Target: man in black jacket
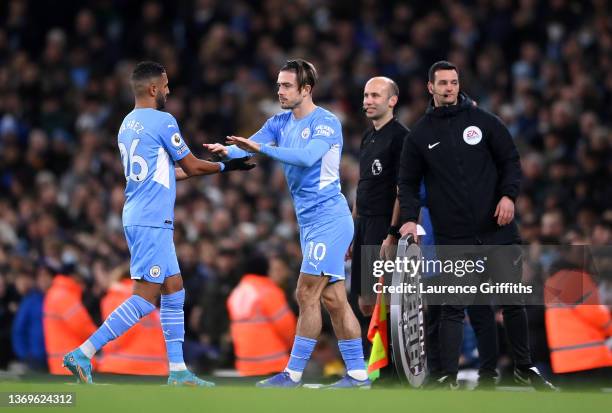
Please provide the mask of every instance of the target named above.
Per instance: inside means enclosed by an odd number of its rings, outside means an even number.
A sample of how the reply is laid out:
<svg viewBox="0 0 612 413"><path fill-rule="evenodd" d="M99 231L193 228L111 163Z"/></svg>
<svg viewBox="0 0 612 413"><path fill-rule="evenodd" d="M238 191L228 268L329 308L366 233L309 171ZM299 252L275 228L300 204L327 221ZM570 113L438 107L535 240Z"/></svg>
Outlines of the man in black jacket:
<svg viewBox="0 0 612 413"><path fill-rule="evenodd" d="M399 189L400 213L402 225L400 232L402 236L410 233L417 239L416 223L419 210L419 186L423 178L437 245L510 245L520 243L517 226L514 220L514 202L519 192L521 173L518 152L507 129L497 117L475 106L472 101L459 91L458 71L452 63L442 61L434 64L429 71L428 88L432 101L425 115L414 126L404 145L400 164ZM511 347L515 365L514 376L517 381L542 389L554 389L532 365L529 353L526 312L521 297L508 298L503 308L504 321ZM441 308L439 331L441 367L443 374L439 382L452 385L456 379L462 338L465 303L458 302L456 297L451 297ZM496 254L495 260L490 260L487 274L495 281L521 281L521 250L517 247L517 256L508 259L508 254Z"/></svg>
<svg viewBox="0 0 612 413"><path fill-rule="evenodd" d="M360 148L360 177L352 213L355 224L355 233L352 245L351 284L351 296L358 296L358 304L362 315L371 316L375 307L376 295L372 290L375 280L372 274L372 261L381 258L390 259L395 252L393 246L397 245L399 230L399 203L397 199L397 182L400 158L404 140L410 131L394 117L394 109L398 101L399 89L397 85L392 79L385 77L373 77L365 84L363 96L363 110L366 117L372 122L372 126L364 133ZM380 379L393 380L397 377L391 363L380 370Z"/></svg>
<svg viewBox="0 0 612 413"><path fill-rule="evenodd" d="M355 223L355 232L352 249L351 295L359 295L359 307L363 315L370 316L374 307L376 296L372 290L374 279L371 274L371 263L365 257L373 259L388 258L390 247L398 243L399 217L399 203L397 199L397 180L400 158L404 140L410 131L394 117L393 110L398 101L399 89L394 81L385 77L373 77L365 84L363 99L363 109L367 118L372 121L372 126L364 133L360 148L360 177L352 213ZM364 246L380 246L380 253L373 257L370 251L361 251ZM362 260L368 263L362 269Z"/></svg>

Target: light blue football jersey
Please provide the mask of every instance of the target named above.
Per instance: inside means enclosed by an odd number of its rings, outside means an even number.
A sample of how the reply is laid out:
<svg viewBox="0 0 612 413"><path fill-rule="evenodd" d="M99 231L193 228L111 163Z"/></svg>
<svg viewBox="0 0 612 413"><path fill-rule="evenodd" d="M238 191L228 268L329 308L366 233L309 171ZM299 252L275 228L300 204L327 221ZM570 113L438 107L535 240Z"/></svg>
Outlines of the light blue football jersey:
<svg viewBox="0 0 612 413"><path fill-rule="evenodd" d="M123 120L118 135L118 144L126 180L125 201L123 212L123 226L142 226L168 228L173 228L176 185L174 162L183 158L191 152L183 140L176 119L169 113L147 108L133 110Z"/></svg>
<svg viewBox="0 0 612 413"><path fill-rule="evenodd" d="M261 129L250 138L258 142L288 148L303 148L313 139L323 139L330 147L320 160L309 167L302 167L285 163L281 163L294 202L297 219L300 225L308 225L314 222L331 219L350 214L346 200L341 192L339 168L343 142L341 124L335 115L319 106L303 119L295 119L291 111L283 112L268 119Z"/></svg>

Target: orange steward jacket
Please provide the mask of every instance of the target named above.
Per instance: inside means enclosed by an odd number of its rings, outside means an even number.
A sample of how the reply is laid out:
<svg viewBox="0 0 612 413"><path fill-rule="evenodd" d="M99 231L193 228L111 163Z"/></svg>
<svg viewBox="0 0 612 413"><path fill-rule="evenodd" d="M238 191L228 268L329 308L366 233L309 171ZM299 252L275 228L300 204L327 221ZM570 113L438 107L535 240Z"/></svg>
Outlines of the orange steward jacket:
<svg viewBox="0 0 612 413"><path fill-rule="evenodd" d="M589 274L575 270L561 270L549 278L545 284L545 317L548 343L550 348L552 369L556 373L567 373L612 366L612 351L605 345L606 338L612 336L612 323L610 311L606 306L600 304L597 286Z"/></svg>
<svg viewBox="0 0 612 413"><path fill-rule="evenodd" d="M43 320L44 336L50 374L68 375L69 371L62 366L62 359L65 354L79 346L95 332L97 328L93 322L82 302L82 286L71 277L64 275L56 275L53 280L52 284L45 296L43 306Z"/></svg>
<svg viewBox="0 0 612 413"><path fill-rule="evenodd" d="M287 303L284 292L273 281L266 277L250 274L246 274L228 297L227 305L230 317L231 334L236 358L236 368L242 376L257 375L263 375L281 371L286 367L295 334L296 324L296 318Z"/></svg>

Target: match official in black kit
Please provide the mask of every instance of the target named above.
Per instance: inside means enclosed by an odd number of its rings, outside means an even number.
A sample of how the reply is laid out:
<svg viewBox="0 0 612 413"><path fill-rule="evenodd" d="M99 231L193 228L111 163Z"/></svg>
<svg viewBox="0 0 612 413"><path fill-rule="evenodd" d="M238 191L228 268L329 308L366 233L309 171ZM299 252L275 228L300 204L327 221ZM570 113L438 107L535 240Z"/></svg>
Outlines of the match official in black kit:
<svg viewBox="0 0 612 413"><path fill-rule="evenodd" d="M390 247L398 243L399 217L399 203L397 199L397 180L400 157L404 140L410 131L394 118L394 108L398 102L399 92L397 84L391 79L384 77L374 77L366 83L363 96L363 109L367 118L372 121L372 126L364 133L360 149L360 175L355 203L352 212L355 222L355 233L352 248L351 294L359 296L359 308L364 315L371 315L375 302L375 296L371 288L374 283L371 268L362 268L362 246L380 246L380 258L388 258ZM370 291L363 291L366 287Z"/></svg>
<svg viewBox="0 0 612 413"><path fill-rule="evenodd" d="M507 129L498 117L478 107L460 91L458 70L454 65L444 60L433 64L429 71L427 88L433 98L426 113L414 126L403 147L398 185L402 225L400 235L412 234L417 239L416 224L420 207L419 190L423 178L427 195L426 203L430 211L436 244L461 246L488 245L508 245L515 256L500 253L501 247L492 247L487 265L486 275L494 281L507 281L520 282L522 265L519 234L514 218L514 201L518 195L521 177L519 154ZM532 364L529 350L527 316L521 296L511 296L502 306L504 321L515 365L514 376L516 381L532 385L539 390L554 390L553 386L544 379ZM439 326L440 366L443 374L439 381L453 388L457 375L466 305L459 296L448 296L441 308Z"/></svg>

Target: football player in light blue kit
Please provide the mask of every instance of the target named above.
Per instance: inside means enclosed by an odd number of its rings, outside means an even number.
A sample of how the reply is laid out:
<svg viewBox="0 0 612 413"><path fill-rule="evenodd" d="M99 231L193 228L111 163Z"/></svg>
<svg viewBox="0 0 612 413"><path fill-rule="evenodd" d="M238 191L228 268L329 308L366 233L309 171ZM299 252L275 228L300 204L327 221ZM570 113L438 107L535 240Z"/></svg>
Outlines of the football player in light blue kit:
<svg viewBox="0 0 612 413"><path fill-rule="evenodd" d="M186 298L173 241L174 207L176 195L176 180L239 169L247 170L255 166L245 162L246 158L221 163L201 160L193 155L184 141L175 118L171 114L162 111L169 91L167 75L162 65L154 62L141 62L135 68L131 77L131 83L135 98L135 109L124 118L118 133L118 144L126 180L125 201L123 212L124 230L131 256L130 268L131 278L135 280L133 295L112 312L99 329L78 348L64 356L64 364L80 382L92 383L90 358L108 342L120 336L143 317L155 309L155 304L161 291L160 317L166 345L170 372L167 384L210 387L214 384L200 379L187 369L183 360L184 322L183 304ZM175 168L175 161L181 166Z"/></svg>
<svg viewBox="0 0 612 413"><path fill-rule="evenodd" d="M342 146L342 135L341 124L335 115L313 103L312 90L316 82L316 71L313 65L303 60L291 60L279 72L277 83L279 100L283 109L290 109L270 118L259 131L249 139L233 136L228 138L229 147L218 144L205 145L211 152L234 159L257 153L261 153L281 162L294 203L300 230L300 236L303 258L296 293L299 306L299 314L296 335L289 362L285 371L258 383L258 387L298 387L301 383L301 376L314 348L322 326L320 308L321 300L331 317L332 322L347 369L347 375L329 387L370 387L364 362L360 326L347 300L344 282L344 257L353 237L353 222L345 197L341 194L339 171Z"/></svg>

